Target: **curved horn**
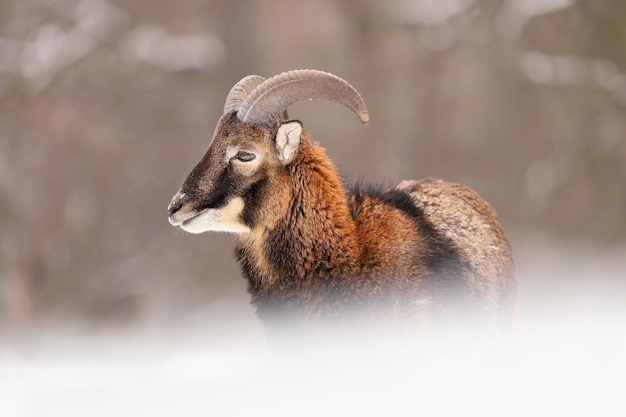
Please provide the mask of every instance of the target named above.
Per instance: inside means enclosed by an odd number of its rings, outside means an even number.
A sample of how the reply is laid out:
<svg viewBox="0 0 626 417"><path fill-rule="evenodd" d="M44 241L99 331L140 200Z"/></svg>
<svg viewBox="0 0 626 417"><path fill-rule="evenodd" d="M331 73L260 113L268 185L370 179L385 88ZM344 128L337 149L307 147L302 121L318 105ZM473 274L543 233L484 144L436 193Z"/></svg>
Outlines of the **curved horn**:
<svg viewBox="0 0 626 417"><path fill-rule="evenodd" d="M224 114L239 110L241 106L250 93L265 80L263 77L256 75L252 75L245 77L233 86L227 96L224 107Z"/></svg>
<svg viewBox="0 0 626 417"><path fill-rule="evenodd" d="M275 120L283 110L294 103L308 99L322 99L336 102L343 105L353 111L363 123L367 123L370 117L364 101L359 93L346 81L332 74L315 70L293 70L273 77L266 80L251 92L237 112L238 119L243 122L254 123L267 123Z"/></svg>

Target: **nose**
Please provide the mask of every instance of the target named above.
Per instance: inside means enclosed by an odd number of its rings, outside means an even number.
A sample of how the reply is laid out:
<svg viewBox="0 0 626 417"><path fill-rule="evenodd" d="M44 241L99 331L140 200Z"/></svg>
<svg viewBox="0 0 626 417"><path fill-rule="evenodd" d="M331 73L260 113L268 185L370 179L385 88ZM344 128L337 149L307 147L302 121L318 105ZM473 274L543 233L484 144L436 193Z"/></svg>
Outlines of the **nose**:
<svg viewBox="0 0 626 417"><path fill-rule="evenodd" d="M170 217L171 216L181 209L187 201L188 200L186 194L179 191L173 198L170 203L168 207L168 211Z"/></svg>

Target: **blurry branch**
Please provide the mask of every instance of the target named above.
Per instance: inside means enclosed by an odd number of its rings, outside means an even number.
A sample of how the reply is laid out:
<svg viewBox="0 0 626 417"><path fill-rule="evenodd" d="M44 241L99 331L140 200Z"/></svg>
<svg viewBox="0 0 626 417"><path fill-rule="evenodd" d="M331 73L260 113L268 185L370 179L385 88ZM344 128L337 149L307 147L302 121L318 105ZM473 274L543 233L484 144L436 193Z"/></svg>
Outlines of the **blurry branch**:
<svg viewBox="0 0 626 417"><path fill-rule="evenodd" d="M476 3L476 0L455 0L423 1L399 0L395 2L395 6L392 10L392 14L395 20L403 24L431 26L443 23L450 19L467 13L468 9Z"/></svg>
<svg viewBox="0 0 626 417"><path fill-rule="evenodd" d="M65 11L64 16L69 16L70 25L46 13L45 8L38 12L42 15L37 19L24 15L29 11L16 8L16 14L9 17L13 27L18 22L26 26L26 34L13 33L8 29L6 38L0 37L0 75L10 76L25 80L31 92L36 94L48 86L55 76L85 57L103 44L120 37L119 53L128 63L147 63L169 71L200 70L212 69L222 64L225 56L225 47L218 38L209 34L197 34L177 36L169 34L166 30L154 25L141 25L131 29L124 34L129 25L129 16L125 11L106 0L83 0L79 1L61 0L57 6ZM2 84L0 84L0 95L2 95Z"/></svg>
<svg viewBox="0 0 626 417"><path fill-rule="evenodd" d="M40 19L46 23L39 24L40 20L29 16L19 14L10 17L14 26L16 22L24 21L27 26L30 21L35 27L26 28L28 40L14 39L0 39L0 74L16 76L26 80L32 91L36 93L45 88L56 75L96 49L99 43L107 40L114 32L127 25L127 16L122 10L105 0L85 0L77 2L64 2L69 16L72 23L70 29L64 29L62 24L46 17L45 8ZM9 31L8 36L16 36ZM28 9L21 12L28 13Z"/></svg>
<svg viewBox="0 0 626 417"><path fill-rule="evenodd" d="M567 8L573 5L576 0L506 0L499 13L497 21L501 33L508 38L513 40L518 38L527 23L535 17L554 12Z"/></svg>
<svg viewBox="0 0 626 417"><path fill-rule="evenodd" d="M219 66L225 58L225 47L217 37L208 35L196 35L174 36L158 26L148 25L142 25L131 30L124 38L120 46L120 54L129 62L134 63L145 62L156 66L168 71L193 70L202 70L209 69Z"/></svg>
<svg viewBox="0 0 626 417"><path fill-rule="evenodd" d="M522 55L524 72L530 80L538 84L560 86L573 86L598 88L606 91L615 97L621 105L626 105L626 74L620 70L616 64L606 59L595 60L579 56L561 55L551 55L538 52L527 52Z"/></svg>

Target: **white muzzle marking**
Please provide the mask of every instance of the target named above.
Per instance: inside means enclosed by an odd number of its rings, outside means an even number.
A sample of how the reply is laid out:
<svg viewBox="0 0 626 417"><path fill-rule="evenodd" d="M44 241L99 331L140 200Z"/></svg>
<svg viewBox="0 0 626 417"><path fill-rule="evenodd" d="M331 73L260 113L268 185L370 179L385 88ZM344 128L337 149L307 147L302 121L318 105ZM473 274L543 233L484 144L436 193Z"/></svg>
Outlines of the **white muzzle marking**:
<svg viewBox="0 0 626 417"><path fill-rule="evenodd" d="M186 213L176 213L169 217L169 221L173 226L177 226L190 233L197 234L209 231L215 231L233 233L246 233L250 231L249 227L244 224L241 220L241 216L244 206L244 202L241 197L237 197L228 202L224 207L213 209L205 209L198 212L194 211Z"/></svg>

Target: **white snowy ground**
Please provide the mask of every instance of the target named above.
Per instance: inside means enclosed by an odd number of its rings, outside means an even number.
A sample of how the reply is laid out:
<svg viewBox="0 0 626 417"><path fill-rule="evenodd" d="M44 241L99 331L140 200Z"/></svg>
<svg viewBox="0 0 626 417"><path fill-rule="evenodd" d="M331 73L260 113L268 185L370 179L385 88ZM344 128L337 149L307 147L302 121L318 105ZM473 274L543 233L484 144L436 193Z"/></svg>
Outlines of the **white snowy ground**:
<svg viewBox="0 0 626 417"><path fill-rule="evenodd" d="M341 351L328 351L320 357L314 350L298 350L285 357L271 352L249 307L238 298L229 305L206 309L205 315L175 328L154 330L144 326L111 334L84 333L27 335L0 343L0 417L146 416L298 416L511 415L542 415L626 416L626 256L572 251L553 253L520 261L520 278L523 303L518 339L504 348L458 355L463 349L444 347L416 357L404 353L390 352L357 343L343 346Z"/></svg>

